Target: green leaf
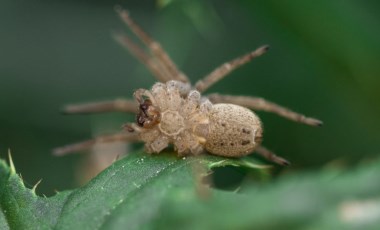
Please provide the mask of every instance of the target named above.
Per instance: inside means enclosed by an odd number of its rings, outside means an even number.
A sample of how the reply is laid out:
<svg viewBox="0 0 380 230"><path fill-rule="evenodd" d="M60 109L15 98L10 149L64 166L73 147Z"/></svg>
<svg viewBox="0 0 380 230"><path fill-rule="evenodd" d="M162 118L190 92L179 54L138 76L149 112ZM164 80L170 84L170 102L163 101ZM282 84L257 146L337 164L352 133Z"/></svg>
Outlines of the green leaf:
<svg viewBox="0 0 380 230"><path fill-rule="evenodd" d="M136 153L116 162L83 187L72 191L60 193L50 198L38 197L33 190L25 188L21 178L11 168L4 161L0 161L0 186L1 190L0 201L2 214L0 226L3 225L7 228L26 229L33 229L37 228L48 229L52 228L61 229L100 229L110 224L117 228L121 228L126 225L116 225L121 221L126 222L130 229L138 228L156 218L165 197L175 188L185 188L195 192L194 174L192 170L194 164L198 164L207 168L211 168L215 165L226 165L256 167L262 167L246 160L227 160L223 158L206 155L199 157L178 158L173 154L147 155L143 153Z"/></svg>
<svg viewBox="0 0 380 230"><path fill-rule="evenodd" d="M13 164L11 160L11 168L5 162L1 160L0 163L0 205L1 209L0 222L0 229L48 229L55 225L57 222L63 206L70 192L66 192L60 193L51 198L39 197L34 193L34 191L25 187L22 180L15 172L12 166Z"/></svg>
<svg viewBox="0 0 380 230"><path fill-rule="evenodd" d="M203 187L205 194L199 188L197 176L204 171L193 172L200 169L226 166L247 167L262 171L261 166L246 159L227 159L208 155L184 158L178 158L173 154L165 153L157 155L147 155L143 153L134 153L116 162L83 187L72 191L63 192L49 198L37 196L32 189L25 188L21 178L4 161L0 161L0 229L176 229L337 229L349 229L356 228L375 229L380 223L380 161L346 172L334 170L323 170L317 173L306 173L283 176L278 182L252 186L240 192L229 192Z"/></svg>

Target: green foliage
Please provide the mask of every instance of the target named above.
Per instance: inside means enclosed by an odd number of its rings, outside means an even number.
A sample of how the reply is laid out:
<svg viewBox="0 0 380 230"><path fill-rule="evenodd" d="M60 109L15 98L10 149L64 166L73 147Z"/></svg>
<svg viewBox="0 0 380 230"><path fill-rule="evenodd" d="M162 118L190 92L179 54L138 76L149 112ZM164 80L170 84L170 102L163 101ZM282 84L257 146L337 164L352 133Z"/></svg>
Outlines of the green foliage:
<svg viewBox="0 0 380 230"><path fill-rule="evenodd" d="M195 82L221 64L250 51L263 44L269 44L272 48L266 55L240 68L211 88L208 93L221 93L262 97L301 113L324 120L325 126L320 129L314 129L293 123L269 113L258 112L265 128L264 145L292 162L298 170L318 169L334 159L344 159L350 162L379 155L380 143L380 110L379 102L380 44L379 15L380 1L375 0L363 1L348 0L344 1L323 0L318 2L301 0L265 1L194 0L112 1L97 0L87 1L54 1L6 0L0 2L0 45L0 108L0 156L8 147L18 152L13 156L26 182L35 183L43 176L44 181L38 190L50 195L54 189L62 190L75 187L75 167L81 159L76 156L55 159L50 153L53 148L98 135L119 132L121 124L133 121L133 116L118 114L66 117L60 115L58 111L63 106L68 104L124 98L131 98L135 89L152 87L155 80L146 68L112 39L111 31L123 31L132 36L112 8L118 3L128 9L135 21L164 47L181 70Z"/></svg>
<svg viewBox="0 0 380 230"><path fill-rule="evenodd" d="M168 199L176 188L187 189L194 193L192 165L197 164L209 167L214 167L226 165L255 167L260 168L263 167L244 160L226 160L222 158L207 156L196 158L177 159L173 154L160 154L160 156L148 156L141 154L132 154L128 157L118 161L82 188L67 192L59 193L49 198L36 196L34 189L25 188L22 179L16 174L13 166L8 167L4 161L0 161L0 183L1 225L14 229L35 229L40 228L47 229L55 227L59 229L98 229L110 225L117 229L127 225L132 229L150 222L150 226L154 226L152 221L160 212L160 208L164 200Z"/></svg>
<svg viewBox="0 0 380 230"><path fill-rule="evenodd" d="M272 229L285 228L320 229L375 228L380 222L380 182L378 178L380 171L380 160L349 172L342 172L335 170L325 170L319 173L287 176L273 184L250 187L240 192L231 192L210 188L206 185L199 186L196 170L203 167L210 169L228 165L240 167L247 166L264 174L266 168L244 159L234 160L211 156L191 157L180 159L171 154L162 154L155 156L149 156L143 153L135 153L116 162L86 185L73 191L61 192L49 198L37 196L34 190L25 187L21 178L16 174L13 166L8 166L4 161L0 161L0 229L254 229Z"/></svg>
<svg viewBox="0 0 380 230"><path fill-rule="evenodd" d="M22 179L4 162L0 161L0 229L131 229L135 228L226 229L378 229L380 210L379 175L380 161L344 172L324 169L325 164L336 159L352 162L378 156L380 145L380 109L378 105L379 91L380 30L378 29L380 1L317 1L289 0L245 1L202 0L112 1L0 1L1 50L0 57L0 105L4 112L0 114L0 153L9 147L15 150L17 166L26 182L34 182L43 177L44 181L37 190L50 195L54 188L74 188L75 161L80 157L53 158L50 154L52 148L95 135L120 131L120 125L134 118L117 114L64 118L58 114L59 107L68 103L96 101L121 97L131 98L135 88L149 88L154 82L148 70L111 40L110 31L126 29L113 10L115 4L123 5L143 28L161 43L182 70L195 81L222 63L249 51L262 44L271 44L271 52L238 70L214 86L210 91L238 95L260 96L305 114L322 119L326 125L320 129L313 129L286 121L271 114L259 113L265 127L265 145L290 160L295 165L289 170L298 170L297 174L282 177L276 182L263 185L248 183L238 192L228 192L212 188L208 199L200 198L194 183L192 160L210 168L228 166L253 166L250 162L225 160L208 156L195 159L177 159L168 155L146 157L140 152L117 162L84 187L60 193L48 198L37 196L33 190L25 187ZM304 174L312 168L319 171Z"/></svg>

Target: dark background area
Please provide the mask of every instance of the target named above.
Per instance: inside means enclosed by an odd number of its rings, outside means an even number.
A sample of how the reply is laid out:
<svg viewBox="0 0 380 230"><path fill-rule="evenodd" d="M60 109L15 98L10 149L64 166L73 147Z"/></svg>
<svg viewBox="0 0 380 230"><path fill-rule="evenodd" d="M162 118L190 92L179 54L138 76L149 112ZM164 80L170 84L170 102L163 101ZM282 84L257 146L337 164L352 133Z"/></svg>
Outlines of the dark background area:
<svg viewBox="0 0 380 230"><path fill-rule="evenodd" d="M248 52L263 44L271 44L271 50L267 54L237 70L207 91L231 94L260 96L303 113L323 120L326 124L321 128L314 128L292 122L271 114L259 112L265 127L264 144L293 163L290 171L317 169L324 167L331 162L341 161L349 164L379 156L380 138L379 74L380 70L380 18L378 1L305 1L301 0L289 1L229 1L225 0L203 1L167 0L153 1L46 1L2 0L0 6L0 155L4 159L10 147L17 171L21 173L27 185L31 186L42 178L39 192L46 194L75 187L74 172L82 155L73 155L59 158L51 156L51 150L55 147L91 137L97 134L118 131L123 123L134 118L121 114L78 116L63 116L58 112L64 104L110 99L123 97L130 98L135 88L149 88L155 81L148 71L112 39L112 31L127 30L112 8L118 3L129 10L133 18L150 34L161 43L179 66L194 82L224 62Z"/></svg>

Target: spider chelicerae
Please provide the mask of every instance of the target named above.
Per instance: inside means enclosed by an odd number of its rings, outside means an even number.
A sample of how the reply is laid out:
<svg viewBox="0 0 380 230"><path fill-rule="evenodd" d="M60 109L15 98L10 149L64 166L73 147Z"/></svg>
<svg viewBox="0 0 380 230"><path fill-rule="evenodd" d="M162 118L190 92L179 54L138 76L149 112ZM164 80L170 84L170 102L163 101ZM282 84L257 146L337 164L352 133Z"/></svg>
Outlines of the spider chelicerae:
<svg viewBox="0 0 380 230"><path fill-rule="evenodd" d="M126 10L117 7L116 11L132 32L145 44L149 51L148 53L131 40L127 35L119 33L115 35L116 40L127 49L148 68L158 81L150 90L144 89L139 89L134 92L134 100L119 99L112 101L108 101L66 106L64 112L68 114L83 113L93 113L117 111L137 114L135 123L126 123L122 132L110 135L100 136L90 140L61 147L54 150L55 155L62 155L83 150L91 147L96 143L103 143L121 141L129 142L138 141L144 141L147 153L159 153L172 143L179 156L192 155L198 155L206 151L211 154L229 157L240 157L255 152L267 159L281 165L289 165L288 161L276 155L261 145L263 129L261 121L255 113L250 110L260 110L274 113L291 120L313 126L323 125L321 121L292 111L286 108L258 97L225 95L217 93L201 96L207 89L237 68L264 54L270 46L265 45L258 48L252 52L225 63L218 67L202 79L196 82L193 87L187 76L180 71L159 43L146 34L131 18Z"/></svg>

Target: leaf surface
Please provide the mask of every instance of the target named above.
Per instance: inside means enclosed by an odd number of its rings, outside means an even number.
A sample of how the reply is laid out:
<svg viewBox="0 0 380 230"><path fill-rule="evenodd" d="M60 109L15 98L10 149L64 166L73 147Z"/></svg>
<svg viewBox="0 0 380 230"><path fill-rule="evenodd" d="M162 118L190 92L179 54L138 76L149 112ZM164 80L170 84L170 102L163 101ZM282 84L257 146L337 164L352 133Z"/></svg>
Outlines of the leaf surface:
<svg viewBox="0 0 380 230"><path fill-rule="evenodd" d="M206 196L199 190L198 175L207 171L197 171L196 169L228 166L249 167L260 172L265 171L265 167L244 159L234 160L206 155L198 157L178 158L173 154L147 155L143 153L134 153L116 162L83 187L70 191L62 192L48 198L37 196L32 189L25 188L21 178L4 161L0 161L0 229L7 229L210 229L297 229L353 229L357 228L376 229L380 221L380 162L375 162L348 172L333 170L323 170L317 173L309 173L286 175L274 183L252 186L240 192L232 192L202 187L207 192Z"/></svg>

